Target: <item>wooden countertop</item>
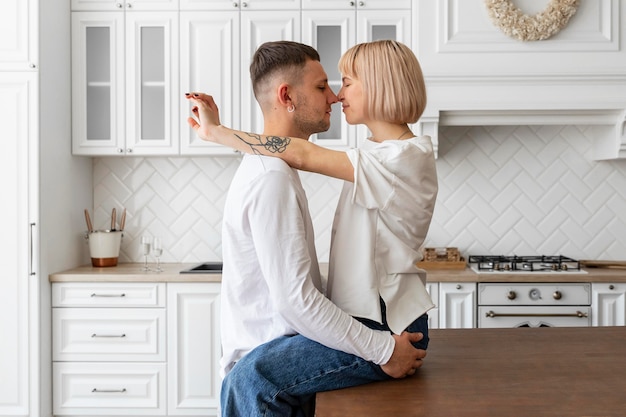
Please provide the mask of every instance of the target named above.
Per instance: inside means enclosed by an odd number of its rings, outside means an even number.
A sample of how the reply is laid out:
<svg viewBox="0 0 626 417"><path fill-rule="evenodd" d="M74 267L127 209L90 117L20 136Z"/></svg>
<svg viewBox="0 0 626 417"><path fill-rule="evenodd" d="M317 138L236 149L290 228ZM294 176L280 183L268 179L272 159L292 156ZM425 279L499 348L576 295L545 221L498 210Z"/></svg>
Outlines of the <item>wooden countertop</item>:
<svg viewBox="0 0 626 417"><path fill-rule="evenodd" d="M165 263L161 265L166 271L159 273L141 271L142 263L126 263L113 267L95 268L90 265L81 266L76 268L51 274L49 278L51 282L93 282L102 281L121 282L125 281L130 282L221 282L221 274L180 274L179 271L200 264L199 263ZM428 270L427 281L432 282L585 282L608 282L615 283L626 282L626 269L612 269L592 268L584 269L584 273L522 273L510 274L502 273L492 274L486 273L478 274L468 267L463 270ZM327 272L327 264L319 264L323 274Z"/></svg>
<svg viewBox="0 0 626 417"><path fill-rule="evenodd" d="M447 329L433 329L427 357L422 368L412 377L317 394L316 417L338 417L353 416L386 417L392 416L413 417L465 416L469 417L500 416L624 416L626 411L626 354L626 327L591 327L585 328Z"/></svg>
<svg viewBox="0 0 626 417"><path fill-rule="evenodd" d="M180 271L197 265L200 263L162 263L161 266L165 271L157 273L153 271L147 272L142 272L143 263L126 263L111 267L94 267L87 265L64 271L51 274L49 277L50 282L217 282L221 282L221 274L211 273L206 273L180 274ZM149 266L154 268L154 263L150 263Z"/></svg>

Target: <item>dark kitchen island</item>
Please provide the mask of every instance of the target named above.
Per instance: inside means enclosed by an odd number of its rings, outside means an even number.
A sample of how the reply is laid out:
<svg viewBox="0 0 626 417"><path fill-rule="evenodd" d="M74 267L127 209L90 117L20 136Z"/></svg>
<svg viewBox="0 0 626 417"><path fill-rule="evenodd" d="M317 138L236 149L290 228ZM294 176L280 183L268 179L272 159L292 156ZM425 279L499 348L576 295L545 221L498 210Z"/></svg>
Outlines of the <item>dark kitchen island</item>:
<svg viewBox="0 0 626 417"><path fill-rule="evenodd" d="M412 377L317 394L316 417L339 417L354 416L385 417L516 416L626 416L626 327L604 327L481 329L432 329L428 355L422 368Z"/></svg>

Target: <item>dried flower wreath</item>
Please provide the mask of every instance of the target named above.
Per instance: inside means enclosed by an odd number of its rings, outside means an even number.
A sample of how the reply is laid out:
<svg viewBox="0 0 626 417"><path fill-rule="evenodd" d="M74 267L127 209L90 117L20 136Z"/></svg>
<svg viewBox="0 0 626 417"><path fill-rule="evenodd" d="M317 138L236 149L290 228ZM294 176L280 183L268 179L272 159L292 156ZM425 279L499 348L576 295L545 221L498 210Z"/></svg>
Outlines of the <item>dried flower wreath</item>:
<svg viewBox="0 0 626 417"><path fill-rule="evenodd" d="M579 0L551 0L545 10L533 16L526 15L517 7L513 4L512 0L485 0L488 13L494 24L498 27L508 36L524 41L533 41L546 39L557 33L566 26L569 20L576 12L579 4Z"/></svg>

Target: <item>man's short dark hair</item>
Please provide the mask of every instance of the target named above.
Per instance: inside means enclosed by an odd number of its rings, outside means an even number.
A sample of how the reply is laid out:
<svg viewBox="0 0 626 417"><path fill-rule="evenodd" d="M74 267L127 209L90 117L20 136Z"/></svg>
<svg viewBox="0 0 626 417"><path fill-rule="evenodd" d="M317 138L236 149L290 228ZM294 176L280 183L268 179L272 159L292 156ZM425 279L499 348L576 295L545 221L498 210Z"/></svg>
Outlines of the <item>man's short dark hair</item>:
<svg viewBox="0 0 626 417"><path fill-rule="evenodd" d="M258 85L264 80L276 72L293 69L298 70L304 67L308 60L320 61L319 53L311 46L296 42L290 41L275 41L263 43L254 53L250 67L250 73L254 94L257 96Z"/></svg>

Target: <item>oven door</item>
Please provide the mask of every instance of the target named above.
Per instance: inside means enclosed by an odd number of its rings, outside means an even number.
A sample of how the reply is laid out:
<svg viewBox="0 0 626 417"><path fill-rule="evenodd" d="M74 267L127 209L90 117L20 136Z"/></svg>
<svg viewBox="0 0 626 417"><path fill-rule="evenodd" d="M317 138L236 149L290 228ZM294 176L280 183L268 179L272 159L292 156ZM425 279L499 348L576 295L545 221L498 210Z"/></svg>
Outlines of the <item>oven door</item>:
<svg viewBox="0 0 626 417"><path fill-rule="evenodd" d="M479 306L478 311L478 327L483 328L502 328L525 327L589 327L591 324L591 308L588 306Z"/></svg>

